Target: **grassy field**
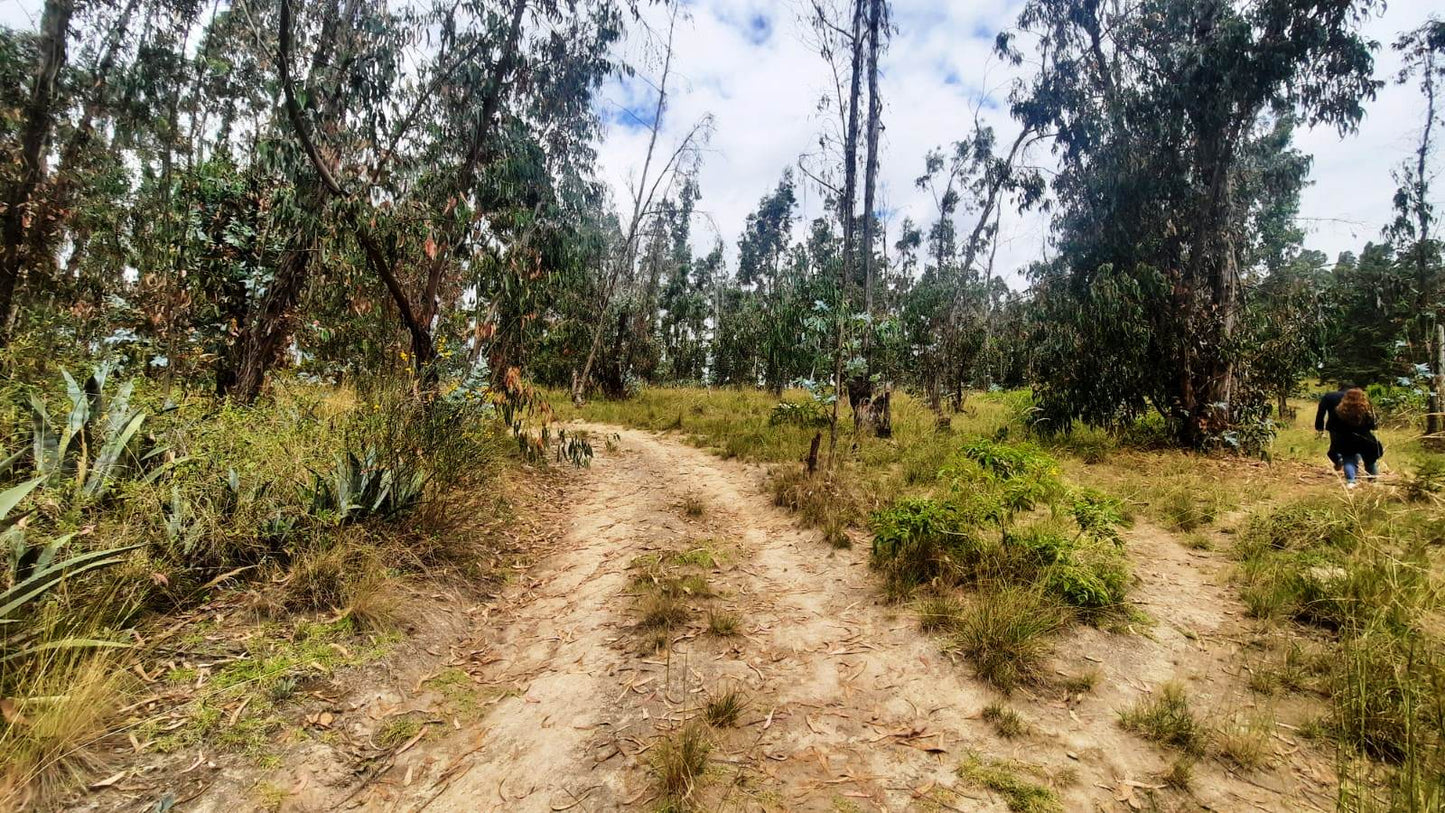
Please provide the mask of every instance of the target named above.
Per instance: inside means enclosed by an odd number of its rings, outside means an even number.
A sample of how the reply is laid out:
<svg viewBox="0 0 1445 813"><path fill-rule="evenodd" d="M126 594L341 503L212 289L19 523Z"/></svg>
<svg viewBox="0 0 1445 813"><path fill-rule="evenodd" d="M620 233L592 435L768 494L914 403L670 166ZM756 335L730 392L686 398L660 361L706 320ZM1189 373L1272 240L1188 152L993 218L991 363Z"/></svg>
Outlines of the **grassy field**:
<svg viewBox="0 0 1445 813"><path fill-rule="evenodd" d="M602 401L560 409L563 417L678 433L724 457L771 465L774 497L838 545L860 535L871 539L881 589L890 600L912 602L924 627L943 635L946 645L972 661L979 676L1004 692L1035 679L1054 635L1071 624L1127 622L1128 550L1109 543L1135 516L1157 525L1185 545L1233 562L1233 585L1249 614L1247 634L1261 642L1281 634L1289 642L1276 665L1258 670L1249 688L1260 693L1291 692L1328 699L1329 716L1310 725L1311 734L1328 738L1338 757L1339 806L1349 810L1436 810L1445 804L1445 648L1439 621L1440 549L1445 543L1445 464L1416 441L1416 429L1387 422L1379 434L1387 449L1381 483L1348 492L1323 455L1328 443L1313 432L1314 402L1300 398L1297 418L1280 429L1268 461L1169 450L1150 424L1120 436L1087 429L1062 437L1038 437L1029 431L1029 397L1020 392L974 394L942 430L923 404L901 393L894 401L894 436L887 439L855 434L846 416L840 421L836 466L809 477L801 465L814 434L827 429L787 422L805 408L778 408L779 398L756 390L652 389L626 401ZM1206 726L1188 737L1187 759L1206 747L1239 765L1250 757L1253 739ZM1150 727L1161 716L1197 722L1179 709L1140 709L1123 722L1152 738L1169 739ZM785 392L782 400L805 405L808 394Z"/></svg>

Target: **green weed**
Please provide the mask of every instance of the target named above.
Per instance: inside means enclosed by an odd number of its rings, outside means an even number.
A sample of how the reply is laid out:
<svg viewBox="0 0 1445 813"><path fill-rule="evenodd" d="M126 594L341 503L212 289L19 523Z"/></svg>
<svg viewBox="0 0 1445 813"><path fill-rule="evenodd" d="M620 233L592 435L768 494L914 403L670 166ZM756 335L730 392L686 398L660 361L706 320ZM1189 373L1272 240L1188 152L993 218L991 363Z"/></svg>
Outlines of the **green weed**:
<svg viewBox="0 0 1445 813"><path fill-rule="evenodd" d="M958 770L959 777L967 782L986 788L1002 796L1010 811L1014 813L1062 813L1064 808L1056 793L1047 786L1025 779L1023 775L1038 773L1038 769L1016 763L987 760L975 754L970 754Z"/></svg>

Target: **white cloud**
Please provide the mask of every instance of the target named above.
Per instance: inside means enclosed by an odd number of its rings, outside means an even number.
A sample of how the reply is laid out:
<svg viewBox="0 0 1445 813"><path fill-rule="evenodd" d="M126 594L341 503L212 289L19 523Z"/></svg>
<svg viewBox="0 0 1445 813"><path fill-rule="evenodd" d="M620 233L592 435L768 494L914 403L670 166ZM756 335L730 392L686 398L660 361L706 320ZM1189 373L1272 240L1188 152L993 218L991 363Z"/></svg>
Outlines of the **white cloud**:
<svg viewBox="0 0 1445 813"><path fill-rule="evenodd" d="M807 3L752 0L694 0L683 5L689 17L677 24L675 68L681 73L660 144L669 145L699 117L712 113L717 127L700 173L702 209L732 252L748 213L801 153L811 151L824 124L815 106L831 80L823 60L812 51L802 19ZM905 215L921 223L931 220L932 197L913 186L927 150L965 136L971 128L977 98L992 100L979 114L1007 142L1017 130L1004 108L1012 69L992 55L994 33L1014 23L1021 0L950 1L894 0L896 32L881 68L885 131L880 156L880 204L890 215L890 241ZM1301 219L1308 232L1307 245L1330 253L1358 249L1389 221L1394 184L1390 171L1409 154L1420 125L1421 104L1415 90L1390 83L1370 105L1358 133L1342 139L1329 127L1297 134L1298 147L1315 157L1310 184L1301 197ZM997 267L1016 287L1024 284L1017 271L1046 252L1049 225L1042 215L1005 211ZM1377 76L1391 80L1399 65L1388 46L1400 31L1420 25L1432 8L1428 0L1396 0L1366 24L1366 34L1382 43L1377 55ZM643 161L646 132L612 123L600 147L601 173L625 201L626 180ZM811 188L799 193L804 222L822 213L820 194ZM695 230L695 250L706 251L712 228L701 222ZM655 30L665 24L666 9L653 7L644 14ZM633 31L626 52L635 59L642 46L643 34ZM604 97L630 105L618 83L611 83ZM766 38L758 37L754 18L767 19Z"/></svg>

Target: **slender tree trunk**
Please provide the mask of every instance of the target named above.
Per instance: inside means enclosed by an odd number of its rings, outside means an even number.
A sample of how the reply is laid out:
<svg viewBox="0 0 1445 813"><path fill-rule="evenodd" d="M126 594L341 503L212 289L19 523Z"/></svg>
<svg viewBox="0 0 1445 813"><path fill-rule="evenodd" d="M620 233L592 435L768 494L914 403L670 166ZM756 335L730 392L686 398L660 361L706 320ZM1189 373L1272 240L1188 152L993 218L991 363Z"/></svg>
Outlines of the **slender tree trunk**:
<svg viewBox="0 0 1445 813"><path fill-rule="evenodd" d="M58 77L66 62L68 29L74 6L73 0L46 0L42 14L38 43L38 61L21 128L19 157L20 166L15 180L5 192L5 211L0 217L0 297L0 323L5 327L0 333L0 347L8 342L15 309L15 292L28 259L26 249L33 195L45 178L45 152L53 131Z"/></svg>
<svg viewBox="0 0 1445 813"><path fill-rule="evenodd" d="M573 378L572 399L577 406L583 403L603 337L607 313L617 286L623 276L631 274L635 263L636 245L640 226L644 213L644 203L648 187L648 180L667 102L667 89L673 53L673 33L675 29L676 11L671 18L651 130L642 170L633 197L633 209L620 257L614 259L614 265L604 283L588 353L580 372Z"/></svg>
<svg viewBox="0 0 1445 813"><path fill-rule="evenodd" d="M310 277L310 264L317 245L316 229L298 223L287 240L270 283L258 301L249 309L228 350L216 363L216 392L241 404L251 404L259 397L269 372L281 358L294 326L294 313ZM349 14L342 15L341 0L331 0L324 10L318 47L313 55L307 80L306 109L313 111L319 94L315 79L330 61L340 35L341 22L352 19ZM332 196L320 166L313 166L311 172L299 172L293 179L303 217L319 217ZM339 88L332 86L325 95L328 100L320 115L323 126L338 114ZM281 54L281 59L289 59L290 26L288 3L283 36L288 47Z"/></svg>
<svg viewBox="0 0 1445 813"><path fill-rule="evenodd" d="M874 248L876 226L875 213L879 139L881 126L881 100L879 95L878 64L882 7L883 0L869 0L867 76L868 74L868 116L866 128L866 144L863 219L863 237L861 249L864 272L864 305L866 313L873 314L875 301L876 265Z"/></svg>
<svg viewBox="0 0 1445 813"><path fill-rule="evenodd" d="M1442 400L1445 396L1441 386L1445 383L1445 344L1441 337L1445 326L1438 324L1439 291L1424 291L1429 272L1429 254L1438 254L1438 250L1431 253L1431 209L1428 204L1429 184L1427 173L1427 161L1432 148L1431 140L1436 113L1435 66L1433 51L1428 57L1423 72L1423 85L1427 101L1425 124L1417 154L1416 178L1418 186L1416 207L1417 231L1416 257L1417 275L1423 294L1430 300L1422 304L1432 317L1430 321L1435 328L1430 337L1434 346L1431 358L1434 374L1427 403L1426 433L1433 436L1442 430Z"/></svg>
<svg viewBox="0 0 1445 813"><path fill-rule="evenodd" d="M838 200L838 217L842 225L842 250L841 283L838 287L838 336L834 351L834 399L828 427L828 466L832 465L832 457L838 442L838 404L846 392L854 409L854 428L858 424L857 409L851 398L851 387L845 387L842 378L842 359L848 315L853 309L853 290L858 284L858 256L854 212L858 194L858 98L863 90L863 5L865 0L854 0L851 30L848 89L848 116L844 121L844 133L842 137L842 194Z"/></svg>
<svg viewBox="0 0 1445 813"><path fill-rule="evenodd" d="M864 272L864 309L871 318L874 314L877 281L875 246L876 220L875 216L878 161L878 145L881 127L881 99L879 95L878 66L883 19L883 0L869 0L867 50L868 110L864 172L863 238L860 248ZM864 351L869 363L858 384L858 403L865 405L873 429L881 438L891 435L890 403L885 382L883 395L875 398L873 379L872 337L875 327L870 318L864 338Z"/></svg>
<svg viewBox="0 0 1445 813"><path fill-rule="evenodd" d="M1427 422L1427 433L1433 435L1439 434L1445 421L1445 416L1441 415L1442 396L1445 396L1445 325L1436 320L1434 338L1434 370Z"/></svg>

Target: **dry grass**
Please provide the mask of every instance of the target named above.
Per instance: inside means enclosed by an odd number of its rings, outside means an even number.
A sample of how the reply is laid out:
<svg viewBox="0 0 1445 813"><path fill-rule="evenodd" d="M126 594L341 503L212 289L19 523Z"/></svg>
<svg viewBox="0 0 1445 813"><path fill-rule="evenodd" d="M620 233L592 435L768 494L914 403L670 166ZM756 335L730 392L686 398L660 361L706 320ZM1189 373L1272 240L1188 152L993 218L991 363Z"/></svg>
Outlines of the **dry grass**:
<svg viewBox="0 0 1445 813"><path fill-rule="evenodd" d="M639 615L640 615L639 626L645 631L666 631L684 623L689 619L690 612L686 604L673 595L661 592L645 595L640 602Z"/></svg>
<svg viewBox="0 0 1445 813"><path fill-rule="evenodd" d="M406 714L393 717L385 721L372 736L372 742L379 748L386 750L398 748L405 744L422 731L425 724L423 714Z"/></svg>
<svg viewBox="0 0 1445 813"><path fill-rule="evenodd" d="M1162 783L1169 787L1180 791L1187 792L1191 789L1194 779L1194 759L1188 756L1184 756L1176 759L1171 763L1169 769L1160 776Z"/></svg>
<svg viewBox="0 0 1445 813"><path fill-rule="evenodd" d="M1091 667L1083 672L1066 678L1061 681L1061 688L1070 695L1080 695L1092 692L1101 677L1100 670Z"/></svg>
<svg viewBox="0 0 1445 813"><path fill-rule="evenodd" d="M695 519L702 518L707 512L707 506L704 500L700 497L696 495L688 495L680 502L680 508L685 517Z"/></svg>
<svg viewBox="0 0 1445 813"><path fill-rule="evenodd" d="M838 471L809 474L799 468L789 467L773 473L770 480L775 504L794 511L805 526L820 529L826 542L835 548L846 548L852 544L846 533L848 528L862 523L867 513L867 507L852 477Z"/></svg>
<svg viewBox="0 0 1445 813"><path fill-rule="evenodd" d="M1271 757L1270 740L1274 725L1273 720L1263 715L1238 715L1215 729L1213 739L1215 750L1221 758L1244 770L1256 770L1268 765Z"/></svg>
<svg viewBox="0 0 1445 813"><path fill-rule="evenodd" d="M95 747L131 682L120 660L113 655L68 654L54 656L34 672L35 680L26 687L25 700L6 700L21 718L0 725L0 754L4 755L0 778L0 801L15 805L10 809L26 809L82 781L87 772L99 765Z"/></svg>
<svg viewBox="0 0 1445 813"><path fill-rule="evenodd" d="M945 594L928 596L919 602L918 607L919 628L925 632L949 632L955 630L967 607L955 595Z"/></svg>
<svg viewBox="0 0 1445 813"><path fill-rule="evenodd" d="M1185 687L1180 683L1172 681L1160 685L1155 694L1120 713L1120 724L1126 729L1156 743L1178 749L1190 755L1198 755L1203 753L1207 738L1205 726L1195 715L1190 706Z"/></svg>
<svg viewBox="0 0 1445 813"><path fill-rule="evenodd" d="M697 721L686 724L658 740L652 749L652 768L665 803L673 809L691 809L695 803L695 794L707 768L709 756L713 747L708 735L708 727Z"/></svg>
<svg viewBox="0 0 1445 813"><path fill-rule="evenodd" d="M726 728L735 726L747 704L745 694L732 688L718 693L710 697L704 707L704 720L711 726L715 728Z"/></svg>

